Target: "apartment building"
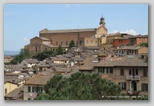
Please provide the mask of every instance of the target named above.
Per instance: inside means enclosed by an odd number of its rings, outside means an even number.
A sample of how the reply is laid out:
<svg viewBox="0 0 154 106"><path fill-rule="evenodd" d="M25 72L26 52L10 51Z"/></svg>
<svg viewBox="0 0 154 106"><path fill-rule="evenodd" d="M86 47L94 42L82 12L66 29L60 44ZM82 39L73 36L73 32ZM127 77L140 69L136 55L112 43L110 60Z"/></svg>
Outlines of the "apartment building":
<svg viewBox="0 0 154 106"><path fill-rule="evenodd" d="M97 60L96 58L86 59L84 65L79 67L78 68L80 72L89 73L99 73L104 79L109 80L115 83L120 85L121 88L123 93L127 94L129 93L131 94L138 91L141 91L140 95L148 95L148 64L146 60L146 57L142 57L141 55L135 55L137 56L130 55L132 56L120 57L112 57L101 60Z"/></svg>

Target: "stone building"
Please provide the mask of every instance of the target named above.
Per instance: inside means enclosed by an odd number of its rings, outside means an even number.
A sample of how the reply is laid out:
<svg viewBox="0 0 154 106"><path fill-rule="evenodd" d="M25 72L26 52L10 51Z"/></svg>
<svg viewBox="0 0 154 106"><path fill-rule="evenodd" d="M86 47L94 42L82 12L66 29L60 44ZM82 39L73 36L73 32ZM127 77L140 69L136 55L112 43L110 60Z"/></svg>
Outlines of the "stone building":
<svg viewBox="0 0 154 106"><path fill-rule="evenodd" d="M39 92L45 93L43 92L45 92L43 88L44 86L47 82L48 81L54 76L54 75L59 74L63 75L65 77L69 77L71 72L71 68L59 67L54 67L53 69L49 69L38 73L34 76L30 78L30 79L25 82L24 87L24 93L23 100L34 100L38 93Z"/></svg>
<svg viewBox="0 0 154 106"><path fill-rule="evenodd" d="M80 29L76 29L58 30L49 30L46 28L40 31L39 33L39 37L35 37L30 40L30 44L26 45L25 48L27 48L31 54L36 54L41 52L47 49L52 49L50 50L56 51L60 44L65 51L69 47L69 43L73 40L76 46L81 47L95 46L99 46L99 42L98 38L107 36L107 28L105 26L105 22L103 16L100 20L100 24L98 28L94 28Z"/></svg>
<svg viewBox="0 0 154 106"><path fill-rule="evenodd" d="M6 95L4 96L5 100L23 100L23 86L16 88L10 92Z"/></svg>
<svg viewBox="0 0 154 106"><path fill-rule="evenodd" d="M133 55L144 54L148 54L148 48L147 47L139 46L122 46L117 48L117 52L116 55L120 57L122 57L128 55Z"/></svg>
<svg viewBox="0 0 154 106"><path fill-rule="evenodd" d="M83 38L86 37L90 37L94 35L95 35L96 31L96 28L89 28L85 29L75 29L59 30L51 30L45 29L41 31L40 32L40 37L44 37L50 39L51 43L52 44L56 46L60 45L64 45L68 47L71 40L73 40L74 41L76 46L78 46L82 45L83 41Z"/></svg>
<svg viewBox="0 0 154 106"><path fill-rule="evenodd" d="M148 64L146 61L146 57L142 57L139 55L135 55L137 56L128 56L120 58L118 57L112 57L104 59L98 60L96 59L98 58L88 58L84 60L84 65L78 67L78 68L80 72L89 73L99 73L104 79L109 80L115 83L120 85L121 88L123 93L128 94L126 93L130 93L132 94L138 91L141 91L140 95L148 95Z"/></svg>
<svg viewBox="0 0 154 106"><path fill-rule="evenodd" d="M51 30L45 29L41 31L40 30L40 34L39 37L35 37L30 40L30 44L26 45L25 48L27 48L31 54L36 54L41 52L45 50L46 49L53 49L51 50L56 51L60 44L64 50L67 50L68 46L69 48L69 43L70 43L72 39L74 41L76 46L81 47L79 46L83 46L84 43L83 42L84 37L90 37L96 33L96 29L94 28L90 28L88 29L78 29L62 30Z"/></svg>
<svg viewBox="0 0 154 106"><path fill-rule="evenodd" d="M89 37L85 37L84 39L84 43L83 47L98 47L103 44L106 44L107 40L108 32L107 28L105 26L105 20L102 16L100 19L100 23L98 24L100 24L96 30L96 32L93 36Z"/></svg>
<svg viewBox="0 0 154 106"><path fill-rule="evenodd" d="M139 36L134 36L130 38L130 41L132 45L140 45L142 43L148 43L148 35L143 35L145 36L141 35L137 35Z"/></svg>

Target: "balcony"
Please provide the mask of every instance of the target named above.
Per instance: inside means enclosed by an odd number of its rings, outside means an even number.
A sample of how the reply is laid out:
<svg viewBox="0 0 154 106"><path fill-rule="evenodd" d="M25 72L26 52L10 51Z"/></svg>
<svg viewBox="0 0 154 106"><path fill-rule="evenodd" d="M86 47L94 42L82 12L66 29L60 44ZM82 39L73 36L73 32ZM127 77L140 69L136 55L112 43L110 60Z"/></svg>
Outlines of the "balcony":
<svg viewBox="0 0 154 106"><path fill-rule="evenodd" d="M128 80L140 80L140 76L136 75L135 76L129 75L127 75L126 78Z"/></svg>
<svg viewBox="0 0 154 106"><path fill-rule="evenodd" d="M141 91L129 91L128 90L127 95L132 96L138 96L139 95Z"/></svg>

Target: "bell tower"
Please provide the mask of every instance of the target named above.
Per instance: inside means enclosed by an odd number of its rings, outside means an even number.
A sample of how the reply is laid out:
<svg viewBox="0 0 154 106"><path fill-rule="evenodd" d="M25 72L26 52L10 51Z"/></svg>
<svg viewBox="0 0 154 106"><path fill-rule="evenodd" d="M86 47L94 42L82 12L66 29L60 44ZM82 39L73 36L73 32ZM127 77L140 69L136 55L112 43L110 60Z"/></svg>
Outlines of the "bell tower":
<svg viewBox="0 0 154 106"><path fill-rule="evenodd" d="M108 29L107 31L107 28L105 26L105 20L103 16L100 18L100 22L98 28L97 27L95 38L105 37L103 38L106 39Z"/></svg>
<svg viewBox="0 0 154 106"><path fill-rule="evenodd" d="M101 25L105 26L105 20L103 16L100 18L100 21L99 25L103 24Z"/></svg>

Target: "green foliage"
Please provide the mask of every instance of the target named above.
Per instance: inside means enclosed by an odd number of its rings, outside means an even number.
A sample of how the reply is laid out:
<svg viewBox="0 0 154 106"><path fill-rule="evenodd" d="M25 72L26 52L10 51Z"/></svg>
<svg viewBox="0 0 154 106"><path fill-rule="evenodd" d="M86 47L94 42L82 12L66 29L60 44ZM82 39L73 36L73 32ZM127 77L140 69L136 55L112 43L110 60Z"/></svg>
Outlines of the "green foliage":
<svg viewBox="0 0 154 106"><path fill-rule="evenodd" d="M29 49L23 48L25 49L21 49L20 54L15 56L14 57L10 62L10 63L7 64L15 64L19 63L25 59L30 58L31 58L31 56L28 50Z"/></svg>
<svg viewBox="0 0 154 106"><path fill-rule="evenodd" d="M71 77L67 78L66 78L61 75L56 75L50 79L44 87L44 89L45 93L39 93L37 97L36 96L36 100L45 100L43 99L48 100L100 100L105 99L101 97L104 96L111 96L109 95L115 96L120 94L121 90L119 86L110 81L108 81L104 79L103 80L99 74L86 74L78 72L79 73L72 74Z"/></svg>
<svg viewBox="0 0 154 106"><path fill-rule="evenodd" d="M52 56L61 55L67 52L64 52L61 46L59 46L57 50L57 53L56 51L48 50L44 50L43 52L39 53L38 54L33 56L33 58L34 58L40 61L45 60L43 59L48 58Z"/></svg>
<svg viewBox="0 0 154 106"><path fill-rule="evenodd" d="M148 47L148 43L140 43L140 46L143 46Z"/></svg>
<svg viewBox="0 0 154 106"><path fill-rule="evenodd" d="M61 46L60 44L57 50L57 55L61 55L65 53L64 52Z"/></svg>
<svg viewBox="0 0 154 106"><path fill-rule="evenodd" d="M51 50L44 50L43 52L39 53L38 54L33 56L33 58L34 58L40 61L44 60L44 59L49 57L54 56L57 54Z"/></svg>
<svg viewBox="0 0 154 106"><path fill-rule="evenodd" d="M69 48L75 47L75 44L73 40L71 40L71 42L69 44Z"/></svg>

